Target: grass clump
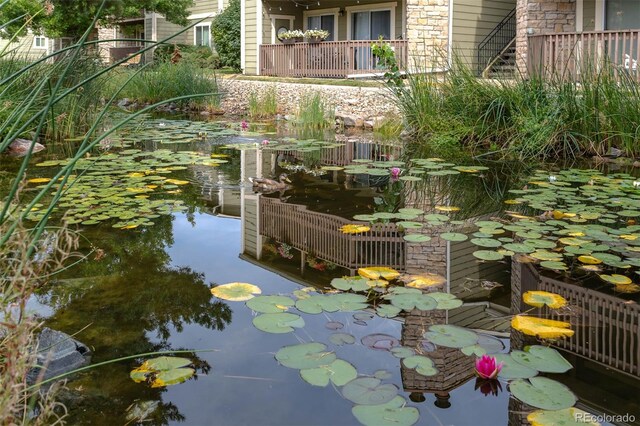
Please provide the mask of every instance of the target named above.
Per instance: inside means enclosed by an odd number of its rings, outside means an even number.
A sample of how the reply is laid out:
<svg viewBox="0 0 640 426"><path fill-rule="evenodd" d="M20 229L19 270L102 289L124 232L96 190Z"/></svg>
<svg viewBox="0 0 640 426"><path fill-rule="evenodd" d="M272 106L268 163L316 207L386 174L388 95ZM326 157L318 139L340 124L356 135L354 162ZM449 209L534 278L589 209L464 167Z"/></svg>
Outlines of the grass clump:
<svg viewBox="0 0 640 426"><path fill-rule="evenodd" d="M630 75L617 72L614 66L607 65L583 71L580 82L570 80L561 75L554 74L543 77L536 75L526 78L519 76L512 80L490 81L479 79L473 71L460 60L456 59L448 73L438 75L425 72L407 74L406 84L398 85L389 81L389 86L410 130L415 137L414 147L420 150L427 150L437 145L446 149L470 149L474 151L496 151L504 155L519 158L541 158L546 159L571 158L586 154L603 155L612 147L620 148L627 156L640 156L640 144L636 143L640 126L640 86Z"/></svg>
<svg viewBox="0 0 640 426"><path fill-rule="evenodd" d="M400 135L404 127L404 125L401 118L396 116L386 116L381 119L374 121L373 126L373 131L376 136L384 140L397 139Z"/></svg>
<svg viewBox="0 0 640 426"><path fill-rule="evenodd" d="M297 124L304 127L311 128L325 128L333 125L335 116L334 108L327 102L326 102L318 91L313 93L307 93L303 95L298 106L297 117Z"/></svg>
<svg viewBox="0 0 640 426"><path fill-rule="evenodd" d="M177 107L200 110L211 107L217 107L219 103L218 89L216 79L207 75L203 70L193 63L185 61L181 61L175 64L168 62L161 62L141 71L133 70L120 70L120 74L113 83L113 88L121 87L124 81L131 78L122 91L120 97L132 99L139 103L150 104L177 97L187 97L184 99L176 102ZM211 96L202 97L197 95L211 92ZM194 95L192 99L189 95Z"/></svg>
<svg viewBox="0 0 640 426"><path fill-rule="evenodd" d="M249 97L249 116L253 119L273 118L278 112L277 93L276 87L271 87L259 95L255 92L252 92Z"/></svg>

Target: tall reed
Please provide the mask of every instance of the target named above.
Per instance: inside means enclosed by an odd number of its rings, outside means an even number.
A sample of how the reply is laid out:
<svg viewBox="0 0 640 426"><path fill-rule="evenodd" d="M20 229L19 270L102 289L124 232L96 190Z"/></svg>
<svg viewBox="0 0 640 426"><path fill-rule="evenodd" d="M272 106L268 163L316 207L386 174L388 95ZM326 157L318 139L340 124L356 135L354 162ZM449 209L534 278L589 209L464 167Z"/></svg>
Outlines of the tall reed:
<svg viewBox="0 0 640 426"><path fill-rule="evenodd" d="M320 93L315 92L313 93L306 93L302 96L298 107L296 124L304 127L313 128L325 128L333 125L335 114L334 108L324 99Z"/></svg>

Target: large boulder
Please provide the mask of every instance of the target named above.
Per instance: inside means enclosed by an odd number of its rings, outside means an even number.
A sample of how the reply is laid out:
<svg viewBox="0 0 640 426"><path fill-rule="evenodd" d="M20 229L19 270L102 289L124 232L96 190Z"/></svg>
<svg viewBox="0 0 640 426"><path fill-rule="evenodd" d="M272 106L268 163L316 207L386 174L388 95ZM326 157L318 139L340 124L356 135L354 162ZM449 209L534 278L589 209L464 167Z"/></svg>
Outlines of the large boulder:
<svg viewBox="0 0 640 426"><path fill-rule="evenodd" d="M68 334L45 327L39 335L36 348L37 354L37 368L32 369L28 376L29 383L34 383L42 374L42 379L45 380L77 369L89 363L91 352L87 346L68 335Z"/></svg>
<svg viewBox="0 0 640 426"><path fill-rule="evenodd" d="M11 155L18 156L23 156L27 154L33 142L31 140L16 138L9 144L7 152ZM35 141L32 152L35 153L44 150L45 146Z"/></svg>

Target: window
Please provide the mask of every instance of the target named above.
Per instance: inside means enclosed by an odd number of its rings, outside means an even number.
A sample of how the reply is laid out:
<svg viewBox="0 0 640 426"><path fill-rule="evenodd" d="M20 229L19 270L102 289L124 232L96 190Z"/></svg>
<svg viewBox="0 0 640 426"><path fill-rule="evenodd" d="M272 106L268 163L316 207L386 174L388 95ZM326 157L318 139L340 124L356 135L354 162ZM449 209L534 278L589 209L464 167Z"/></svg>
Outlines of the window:
<svg viewBox="0 0 640 426"><path fill-rule="evenodd" d="M329 15L307 16L307 29L321 29L329 32L329 37L325 40L330 41L335 41L334 34L335 26L334 28L335 16L333 14Z"/></svg>
<svg viewBox="0 0 640 426"><path fill-rule="evenodd" d="M45 49L47 48L47 38L43 36L34 36L34 48Z"/></svg>
<svg viewBox="0 0 640 426"><path fill-rule="evenodd" d="M369 11L355 12L351 14L352 21L351 25L352 31L351 38L355 40L376 40L381 36L386 40L391 39L391 12L388 10L383 10L381 11Z"/></svg>
<svg viewBox="0 0 640 426"><path fill-rule="evenodd" d="M198 46L205 46L209 47L211 45L210 36L211 32L210 27L210 23L205 24L199 24L195 27L194 32L194 44Z"/></svg>

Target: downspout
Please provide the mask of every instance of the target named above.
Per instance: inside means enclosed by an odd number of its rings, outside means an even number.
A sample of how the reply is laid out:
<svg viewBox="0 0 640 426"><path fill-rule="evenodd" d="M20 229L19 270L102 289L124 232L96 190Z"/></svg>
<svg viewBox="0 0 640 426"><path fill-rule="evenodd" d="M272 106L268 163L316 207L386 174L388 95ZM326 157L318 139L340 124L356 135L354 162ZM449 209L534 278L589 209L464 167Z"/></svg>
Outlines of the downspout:
<svg viewBox="0 0 640 426"><path fill-rule="evenodd" d="M449 13L448 17L449 19L448 26L449 24L448 31L448 57L447 66L445 72L450 71L452 66L452 60L453 38L453 6L454 0L449 0Z"/></svg>
<svg viewBox="0 0 640 426"><path fill-rule="evenodd" d="M246 74L246 32L246 17L245 19L246 7L245 0L240 0L241 16L241 64L242 74Z"/></svg>

